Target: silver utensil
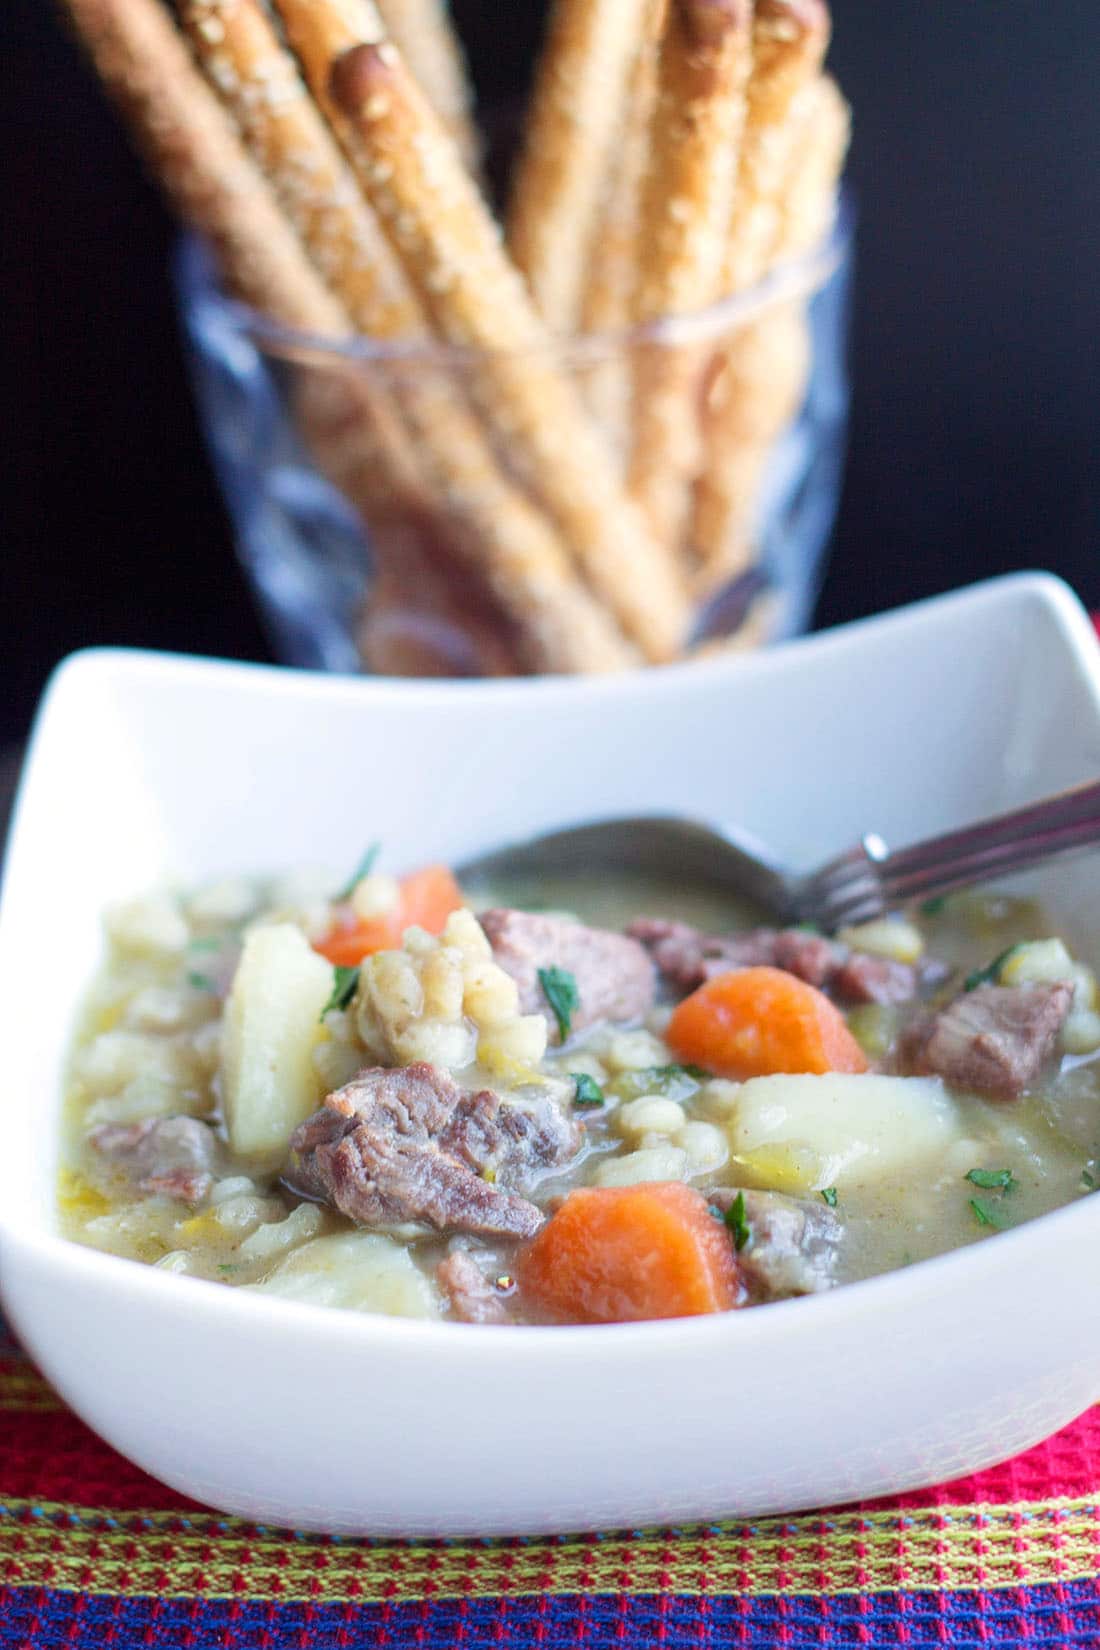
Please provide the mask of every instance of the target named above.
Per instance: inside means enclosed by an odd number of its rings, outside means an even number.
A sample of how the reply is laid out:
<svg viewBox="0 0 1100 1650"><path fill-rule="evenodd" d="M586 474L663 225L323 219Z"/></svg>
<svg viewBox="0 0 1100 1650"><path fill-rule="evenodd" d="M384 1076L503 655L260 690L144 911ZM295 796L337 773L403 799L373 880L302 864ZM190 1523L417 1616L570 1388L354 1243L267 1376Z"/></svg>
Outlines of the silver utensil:
<svg viewBox="0 0 1100 1650"><path fill-rule="evenodd" d="M602 820L551 832L475 857L458 868L459 879L472 882L557 873L634 870L708 881L759 904L780 922L811 924L825 932L872 919L912 901L925 900L1100 844L1100 782L1090 782L1005 814L892 852L877 833L866 834L854 847L810 873L796 873L780 864L764 845L741 829L714 826L675 816L648 816Z"/></svg>

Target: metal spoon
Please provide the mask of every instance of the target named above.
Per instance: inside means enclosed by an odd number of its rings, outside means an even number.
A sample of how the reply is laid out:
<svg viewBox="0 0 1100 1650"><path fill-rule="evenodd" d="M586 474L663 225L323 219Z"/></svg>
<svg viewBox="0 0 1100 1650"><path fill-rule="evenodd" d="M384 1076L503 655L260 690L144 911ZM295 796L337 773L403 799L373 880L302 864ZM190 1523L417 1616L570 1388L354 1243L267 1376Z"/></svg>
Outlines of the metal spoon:
<svg viewBox="0 0 1100 1650"><path fill-rule="evenodd" d="M489 881L526 875L626 870L668 874L715 883L760 905L781 922L811 924L827 933L847 924L868 921L902 905L1003 876L1100 843L1100 782L1089 782L1022 808L893 852L877 834L870 833L852 848L811 873L796 873L780 864L765 846L745 831L672 816L647 816L603 820L558 830L477 856L458 868L460 879Z"/></svg>

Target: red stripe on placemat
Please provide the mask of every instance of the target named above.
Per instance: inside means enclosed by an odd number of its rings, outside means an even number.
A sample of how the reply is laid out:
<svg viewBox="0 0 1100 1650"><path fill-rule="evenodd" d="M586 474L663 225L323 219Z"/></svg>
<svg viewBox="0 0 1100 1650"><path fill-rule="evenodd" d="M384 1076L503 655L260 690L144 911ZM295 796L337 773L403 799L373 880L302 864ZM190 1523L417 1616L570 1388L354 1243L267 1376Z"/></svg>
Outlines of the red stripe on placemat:
<svg viewBox="0 0 1100 1650"><path fill-rule="evenodd" d="M10 1408L0 1420L0 1493L15 1498L72 1503L118 1510L195 1511L195 1503L165 1487L120 1456L63 1407L51 1410ZM1001 1466L930 1489L871 1503L876 1509L931 1507L947 1504L1007 1503L1089 1495L1100 1489L1100 1410L1099 1406L1045 1443Z"/></svg>

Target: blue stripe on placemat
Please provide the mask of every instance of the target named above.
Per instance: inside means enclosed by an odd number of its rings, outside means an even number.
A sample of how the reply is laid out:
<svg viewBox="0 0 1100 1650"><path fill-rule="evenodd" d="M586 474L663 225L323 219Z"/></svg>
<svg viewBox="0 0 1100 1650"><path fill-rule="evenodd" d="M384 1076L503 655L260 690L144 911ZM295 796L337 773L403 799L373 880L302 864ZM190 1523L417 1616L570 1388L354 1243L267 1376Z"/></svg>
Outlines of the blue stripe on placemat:
<svg viewBox="0 0 1100 1650"><path fill-rule="evenodd" d="M1079 1650L1100 1645L1100 1581L977 1593L886 1593L816 1597L557 1596L360 1605L254 1603L247 1600L165 1600L81 1595L37 1588L0 1590L0 1650L343 1650L495 1650L503 1644L552 1650L623 1650L623 1646L685 1650L830 1650L834 1647L950 1647L954 1650L997 1650L1026 1646L1031 1650Z"/></svg>

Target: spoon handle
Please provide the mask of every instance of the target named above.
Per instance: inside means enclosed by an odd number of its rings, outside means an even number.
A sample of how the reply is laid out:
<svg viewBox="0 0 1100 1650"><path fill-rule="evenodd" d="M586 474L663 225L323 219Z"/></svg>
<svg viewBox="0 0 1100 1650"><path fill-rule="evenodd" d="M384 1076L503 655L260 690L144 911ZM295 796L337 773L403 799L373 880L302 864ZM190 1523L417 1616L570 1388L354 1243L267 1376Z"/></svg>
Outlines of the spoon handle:
<svg viewBox="0 0 1100 1650"><path fill-rule="evenodd" d="M815 906L814 920L828 930L845 924L869 920L892 908L1022 870L1061 855L1100 844L1100 782L1089 782L1003 815L891 852L879 836L869 835L857 847L808 880L801 903Z"/></svg>

